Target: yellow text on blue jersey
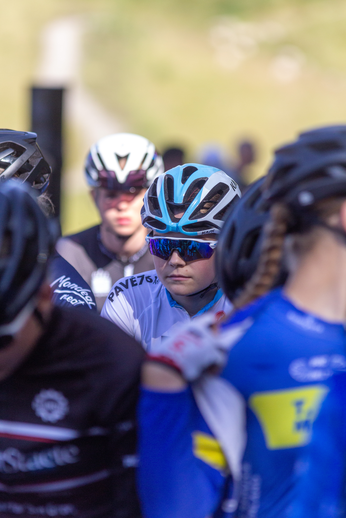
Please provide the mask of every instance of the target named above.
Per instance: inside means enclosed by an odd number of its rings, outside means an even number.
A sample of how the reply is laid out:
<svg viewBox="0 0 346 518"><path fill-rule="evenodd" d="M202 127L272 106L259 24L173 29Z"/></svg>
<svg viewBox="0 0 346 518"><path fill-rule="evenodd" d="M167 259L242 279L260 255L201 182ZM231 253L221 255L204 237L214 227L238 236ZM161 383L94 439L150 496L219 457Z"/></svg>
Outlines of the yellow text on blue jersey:
<svg viewBox="0 0 346 518"><path fill-rule="evenodd" d="M311 434L311 427L318 414L321 405L328 391L327 387L323 385L310 385L310 386L258 393L254 393L249 400L249 405L255 414L262 428L266 443L267 448L272 450L299 447L303 446L309 443Z"/></svg>

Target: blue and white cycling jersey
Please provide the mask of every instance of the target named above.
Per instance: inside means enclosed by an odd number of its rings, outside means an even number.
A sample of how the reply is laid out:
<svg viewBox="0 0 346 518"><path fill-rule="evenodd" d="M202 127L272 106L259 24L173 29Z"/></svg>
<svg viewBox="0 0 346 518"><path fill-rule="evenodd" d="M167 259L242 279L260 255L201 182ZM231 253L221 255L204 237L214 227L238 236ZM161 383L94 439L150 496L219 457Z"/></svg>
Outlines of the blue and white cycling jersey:
<svg viewBox="0 0 346 518"><path fill-rule="evenodd" d="M101 316L115 323L128 334L138 340L146 350L155 350L155 346L178 329L180 324L191 319L187 311L176 302L159 280L155 269L137 275L121 279L114 284L101 311ZM219 289L213 300L191 318L210 310L221 315L227 314L232 308L231 304Z"/></svg>
<svg viewBox="0 0 346 518"><path fill-rule="evenodd" d="M229 323L224 324L228 329L243 326L245 333L233 343L226 366L218 379L225 389L230 388L242 407L245 417L247 439L242 464L242 476L240 488L240 500L236 516L243 518L287 518L294 496L297 472L301 455L310 440L311 427L328 392L328 381L335 372L346 368L345 349L345 331L343 325L328 323L295 307L280 290L275 290L236 315ZM190 388L178 393L161 393L143 389L139 411L140 429L140 491L146 518L204 518L214 513L223 497L225 463L222 459L222 453L229 459L227 439L231 427L237 426L236 420L241 413L235 414L231 403L223 406L223 414L214 411L214 423L200 403L197 391L194 386L194 396ZM217 410L218 402L217 394L209 393L209 407ZM207 431L200 425L201 418L213 433ZM222 434L215 433L220 427L220 423L224 423ZM195 400L199 405L195 411Z"/></svg>
<svg viewBox="0 0 346 518"><path fill-rule="evenodd" d="M50 285L53 291L52 298L54 304L59 306L74 307L82 307L96 311L96 303L95 298L89 286L71 264L69 263L57 253L55 253L50 262L48 274Z"/></svg>

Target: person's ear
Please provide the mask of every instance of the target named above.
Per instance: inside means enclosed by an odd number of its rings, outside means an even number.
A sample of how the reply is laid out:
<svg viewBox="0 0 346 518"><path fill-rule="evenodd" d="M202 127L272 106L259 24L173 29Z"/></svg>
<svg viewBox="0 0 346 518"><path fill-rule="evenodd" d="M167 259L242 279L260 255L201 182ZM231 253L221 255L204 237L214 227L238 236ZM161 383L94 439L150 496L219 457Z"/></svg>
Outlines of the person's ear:
<svg viewBox="0 0 346 518"><path fill-rule="evenodd" d="M44 314L51 309L52 303L52 295L53 291L49 284L45 281L41 286L38 293L38 298L37 307L42 314Z"/></svg>

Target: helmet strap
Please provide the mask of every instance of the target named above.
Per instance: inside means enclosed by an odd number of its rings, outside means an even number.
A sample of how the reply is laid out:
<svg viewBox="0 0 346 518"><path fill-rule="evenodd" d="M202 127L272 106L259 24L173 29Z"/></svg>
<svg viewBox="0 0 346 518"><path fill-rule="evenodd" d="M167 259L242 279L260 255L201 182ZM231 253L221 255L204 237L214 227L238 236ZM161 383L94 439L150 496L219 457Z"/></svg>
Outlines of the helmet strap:
<svg viewBox="0 0 346 518"><path fill-rule="evenodd" d="M191 297L199 295L200 298L202 298L213 289L218 288L218 283L216 282L214 282L204 289L192 294L186 295L186 297Z"/></svg>
<svg viewBox="0 0 346 518"><path fill-rule="evenodd" d="M46 324L46 322L43 316L41 311L36 307L35 308L33 312L33 315L36 319L39 324L42 328L45 328Z"/></svg>
<svg viewBox="0 0 346 518"><path fill-rule="evenodd" d="M309 214L308 221L307 219L307 224L304 229L305 230L310 229L314 226L319 226L328 230L336 235L342 241L345 246L346 244L346 233L343 229L336 227L330 225L322 220L317 216L313 214ZM294 230L290 232L294 234ZM298 232L300 231L297 228Z"/></svg>
<svg viewBox="0 0 346 518"><path fill-rule="evenodd" d="M4 349L11 344L17 332L22 328L29 316L34 310L33 307L33 303L32 298L14 319L13 321L7 324L0 326L0 350Z"/></svg>

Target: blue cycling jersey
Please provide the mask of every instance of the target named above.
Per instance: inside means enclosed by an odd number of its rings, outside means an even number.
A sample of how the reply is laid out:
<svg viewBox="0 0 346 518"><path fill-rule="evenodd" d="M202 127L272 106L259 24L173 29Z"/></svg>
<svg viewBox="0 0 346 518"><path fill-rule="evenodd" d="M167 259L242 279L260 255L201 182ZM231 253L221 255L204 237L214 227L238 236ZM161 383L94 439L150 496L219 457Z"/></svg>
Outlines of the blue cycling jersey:
<svg viewBox="0 0 346 518"><path fill-rule="evenodd" d="M303 472L297 490L297 498L291 513L292 518L341 518L346 516L346 486L345 482L346 464L346 373L339 373L333 377L330 384L331 388L323 404L319 415L314 424L311 442L307 449Z"/></svg>
<svg viewBox="0 0 346 518"><path fill-rule="evenodd" d="M275 290L236 315L225 327L237 326L248 319L251 325L231 349L227 364L221 375L223 381L235 388L243 402L246 415L247 442L242 464L242 476L239 505L235 515L240 518L286 518L293 499L299 461L305 445L309 443L312 424L328 391L327 381L335 371L345 368L346 361L344 355L345 332L343 325L327 323L296 308L280 290ZM142 458L140 470L140 490L147 517L205 518L215 512L223 496L225 466L220 447L212 433L204 430L203 439L195 439L202 430L201 424L203 420L198 408L194 412L185 410L194 404L191 390L187 390L177 394L159 394L145 389L142 393L139 415L142 428L140 445ZM172 399L181 397L181 404L172 404Z"/></svg>

